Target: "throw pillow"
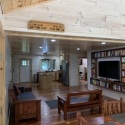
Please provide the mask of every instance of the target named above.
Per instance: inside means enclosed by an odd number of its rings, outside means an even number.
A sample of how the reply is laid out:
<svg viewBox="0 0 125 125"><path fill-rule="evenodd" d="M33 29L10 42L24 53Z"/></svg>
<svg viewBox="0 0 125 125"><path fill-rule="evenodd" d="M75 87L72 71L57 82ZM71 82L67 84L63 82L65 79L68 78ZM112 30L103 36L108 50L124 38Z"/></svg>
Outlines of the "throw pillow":
<svg viewBox="0 0 125 125"><path fill-rule="evenodd" d="M20 95L21 93L21 91L17 88L18 87L14 85L14 90L15 88L16 95Z"/></svg>
<svg viewBox="0 0 125 125"><path fill-rule="evenodd" d="M25 92L25 88L22 86L23 87L18 87L18 88L22 94L23 93Z"/></svg>
<svg viewBox="0 0 125 125"><path fill-rule="evenodd" d="M98 94L90 94L90 96L88 100L88 101L92 101L97 99L98 98Z"/></svg>

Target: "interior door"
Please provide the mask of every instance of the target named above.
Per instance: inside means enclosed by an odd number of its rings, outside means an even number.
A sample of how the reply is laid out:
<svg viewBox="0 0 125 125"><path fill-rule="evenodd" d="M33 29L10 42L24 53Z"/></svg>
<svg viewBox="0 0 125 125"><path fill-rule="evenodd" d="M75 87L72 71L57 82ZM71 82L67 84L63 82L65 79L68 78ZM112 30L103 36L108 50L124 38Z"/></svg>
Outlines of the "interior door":
<svg viewBox="0 0 125 125"><path fill-rule="evenodd" d="M20 62L20 82L31 82L31 60L25 59L21 59Z"/></svg>

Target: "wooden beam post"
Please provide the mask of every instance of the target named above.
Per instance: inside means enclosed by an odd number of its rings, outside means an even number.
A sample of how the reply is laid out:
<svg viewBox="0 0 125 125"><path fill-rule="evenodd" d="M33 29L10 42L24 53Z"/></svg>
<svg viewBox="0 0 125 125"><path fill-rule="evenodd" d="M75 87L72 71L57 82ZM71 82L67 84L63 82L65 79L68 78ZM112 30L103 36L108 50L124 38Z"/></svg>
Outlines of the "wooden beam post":
<svg viewBox="0 0 125 125"><path fill-rule="evenodd" d="M5 38L1 36L0 37L0 125L5 125L5 88L6 90L5 81Z"/></svg>
<svg viewBox="0 0 125 125"><path fill-rule="evenodd" d="M0 125L5 125L5 119L6 121L5 117L6 119L5 114L5 104L6 94L5 96L6 91L4 90L6 90L5 79L5 42L4 31L3 33L1 22L0 25Z"/></svg>

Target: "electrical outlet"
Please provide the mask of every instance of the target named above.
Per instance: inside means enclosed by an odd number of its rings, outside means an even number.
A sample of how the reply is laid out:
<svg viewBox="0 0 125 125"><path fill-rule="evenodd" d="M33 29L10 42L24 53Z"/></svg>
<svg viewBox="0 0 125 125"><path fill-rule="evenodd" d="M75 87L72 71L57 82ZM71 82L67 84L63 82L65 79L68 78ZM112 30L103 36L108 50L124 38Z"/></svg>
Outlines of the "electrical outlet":
<svg viewBox="0 0 125 125"><path fill-rule="evenodd" d="M2 107L0 107L0 115L2 115Z"/></svg>

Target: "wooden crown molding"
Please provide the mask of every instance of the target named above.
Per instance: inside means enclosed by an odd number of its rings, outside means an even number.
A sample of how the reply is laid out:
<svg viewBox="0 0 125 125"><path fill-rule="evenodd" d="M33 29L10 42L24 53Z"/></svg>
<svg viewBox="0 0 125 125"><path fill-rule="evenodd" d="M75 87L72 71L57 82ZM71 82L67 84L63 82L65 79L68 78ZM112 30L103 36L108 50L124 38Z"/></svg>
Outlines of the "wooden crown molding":
<svg viewBox="0 0 125 125"><path fill-rule="evenodd" d="M15 11L20 9L27 8L32 6L36 6L36 5L46 2L50 2L54 0L0 0L2 8L3 14L7 14L7 13Z"/></svg>
<svg viewBox="0 0 125 125"><path fill-rule="evenodd" d="M73 36L59 35L48 34L40 33L35 33L21 32L9 31L5 31L5 34L9 36L17 36L32 37L45 38L49 38L53 39L51 38L58 39L66 40L77 41L86 41L90 42L88 41L93 42L104 42L105 40L105 42L120 43L125 43L125 42L124 38L123 40L115 39L100 38L90 37L81 37Z"/></svg>

